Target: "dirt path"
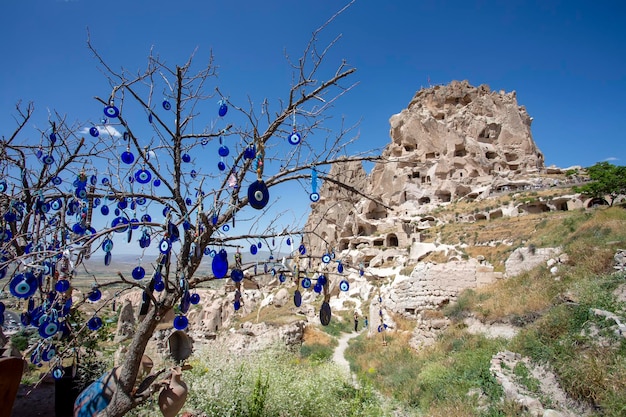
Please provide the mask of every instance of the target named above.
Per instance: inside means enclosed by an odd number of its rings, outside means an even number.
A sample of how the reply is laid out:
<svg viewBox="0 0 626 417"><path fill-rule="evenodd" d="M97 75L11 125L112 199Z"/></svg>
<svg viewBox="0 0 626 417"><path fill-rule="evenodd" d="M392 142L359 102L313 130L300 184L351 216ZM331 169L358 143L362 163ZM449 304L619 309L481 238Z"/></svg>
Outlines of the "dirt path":
<svg viewBox="0 0 626 417"><path fill-rule="evenodd" d="M354 374L351 373L349 363L346 359L344 355L345 351L348 346L348 341L358 336L361 332L352 332L350 333L344 333L338 340L338 345L335 349L333 355L332 360L345 371L346 375L349 375L354 386L358 389L358 383Z"/></svg>

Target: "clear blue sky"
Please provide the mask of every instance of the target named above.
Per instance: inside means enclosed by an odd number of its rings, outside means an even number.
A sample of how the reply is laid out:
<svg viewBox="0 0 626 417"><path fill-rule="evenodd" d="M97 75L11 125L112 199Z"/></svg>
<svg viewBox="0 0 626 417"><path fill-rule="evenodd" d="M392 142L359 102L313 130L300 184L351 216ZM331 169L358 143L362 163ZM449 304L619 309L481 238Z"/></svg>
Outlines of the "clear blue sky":
<svg viewBox="0 0 626 417"><path fill-rule="evenodd" d="M361 148L384 146L389 140L388 117L404 109L420 86L466 78L474 85L487 83L493 89L516 90L518 99L533 118L533 136L549 164L565 167L576 164L586 166L607 158L617 164L626 164L626 31L623 24L626 13L626 1L481 1L463 0L385 1L359 0L329 28L328 35L343 34L332 58L344 58L359 70L354 78L361 84L340 102L335 111L353 121L361 119ZM46 119L46 108L53 108L68 115L70 120L85 120L99 116L101 108L91 97L106 94L107 86L86 46L86 28L91 32L92 42L113 67L141 68L151 47L170 63L182 63L196 47L198 61L205 61L212 49L219 68L218 86L232 98L245 98L247 94L256 100L281 98L289 84L289 72L283 57L283 50L298 55L312 30L347 2L343 1L201 1L181 0L177 1L3 0L0 15L1 50L0 85L0 134L9 134L13 125L10 118L17 100L34 101L38 112L33 124Z"/></svg>

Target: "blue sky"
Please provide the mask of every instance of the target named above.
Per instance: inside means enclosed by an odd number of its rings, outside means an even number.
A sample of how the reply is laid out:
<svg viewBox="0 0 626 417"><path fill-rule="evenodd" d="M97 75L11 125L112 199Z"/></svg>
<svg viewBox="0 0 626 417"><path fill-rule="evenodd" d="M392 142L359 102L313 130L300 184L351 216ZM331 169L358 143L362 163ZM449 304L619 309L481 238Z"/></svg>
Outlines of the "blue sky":
<svg viewBox="0 0 626 417"><path fill-rule="evenodd" d="M342 37L328 58L332 64L344 59L358 70L352 79L360 84L337 103L332 114L337 120L344 116L350 124L361 120L359 141L354 150L384 147L389 141L389 118L406 107L416 91L429 83L440 84L466 79L473 85L488 84L492 90L516 91L519 104L525 106L534 119L532 133L548 164L563 167L575 165L588 166L605 159L619 165L626 165L626 30L623 25L626 3L622 1L535 0L531 1L450 0L396 1L359 0L328 27L324 40L341 33ZM183 64L196 48L195 62L207 62L211 51L219 68L216 85L235 102L274 100L284 97L290 86L290 70L282 54L299 55L313 31L348 1L285 1L109 0L3 0L0 11L0 31L3 41L0 47L0 135L12 134L15 103L33 101L37 110L31 126L46 126L47 109L54 109L76 121L100 119L103 107L92 98L109 94L108 85L86 44L88 28L95 47L112 68L142 69L151 48L170 64ZM289 195L283 196L282 205L308 207L308 194L295 204ZM304 212L297 208L292 215L293 222L302 222Z"/></svg>
<svg viewBox="0 0 626 417"><path fill-rule="evenodd" d="M362 118L360 148L384 146L389 140L389 117L403 110L420 86L466 78L474 85L486 83L494 90L517 91L518 100L534 119L533 136L549 164L565 167L576 164L586 166L607 158L618 164L626 164L626 31L622 26L626 5L623 1L429 1L381 1L359 0L329 28L328 35L343 34L331 58L344 58L358 70L354 78L360 85L340 102L334 112L354 122ZM347 2L343 1L172 1L4 0L1 7L0 32L4 41L0 47L3 64L0 70L0 124L4 135L12 128L11 118L16 100L34 101L41 121L46 119L45 108L53 108L78 121L92 118L101 108L91 97L106 93L106 83L86 46L86 31L89 27L93 43L113 67L141 68L151 47L170 63L182 63L196 47L198 61L206 60L212 50L220 70L217 84L233 98L273 99L283 96L290 79L282 51L298 54L312 31Z"/></svg>

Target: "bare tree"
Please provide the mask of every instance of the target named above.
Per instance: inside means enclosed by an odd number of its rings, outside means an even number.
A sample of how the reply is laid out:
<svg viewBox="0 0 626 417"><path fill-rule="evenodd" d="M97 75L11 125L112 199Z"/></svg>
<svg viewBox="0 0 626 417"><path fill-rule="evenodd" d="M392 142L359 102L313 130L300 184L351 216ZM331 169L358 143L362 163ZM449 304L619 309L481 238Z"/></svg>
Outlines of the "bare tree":
<svg viewBox="0 0 626 417"><path fill-rule="evenodd" d="M314 203L317 199L316 182L326 180L358 193L328 174L335 161L376 160L368 154L347 156L346 147L355 140L354 127L342 124L338 131L327 128L335 102L357 85L349 80L356 70L343 61L329 69L327 60L340 35L320 49L318 36L343 9L317 29L297 60L285 56L293 71L293 82L280 100L256 103L251 99L244 105L231 101L226 93L209 85L217 78L213 58L196 70L195 53L181 66L170 66L151 51L144 71L115 70L88 40L88 44L110 85L110 94L94 98L103 108L102 118L86 130L80 125L71 125L58 114L51 114L49 125L38 132L38 140L18 141L33 112L33 105L19 106L15 133L1 142L0 204L3 212L0 270L11 293L26 304L23 323L37 326L42 337L30 350L32 360L60 363L63 357L79 350L84 336L98 329L103 323L97 314L73 327L73 313L82 303L71 304L72 279L85 259L97 252L105 253L105 264L114 256L113 243L121 238L131 242L138 237L143 254L157 253L152 272L139 266L130 273L118 272L118 279L98 282L84 300L98 300L105 288L116 288L116 294L131 288L143 290L145 308L119 369L108 374L112 397L102 415L121 416L147 399L158 387L151 378L138 385L137 377L145 349L162 317L175 308L179 313L173 326L184 330L190 303L198 302L191 290L210 280L229 277L235 282L234 308L239 309L241 280L255 278L255 271L240 262L240 256L230 266L228 257L246 241L305 235L314 231L281 224L273 190L279 184L300 181ZM286 256L291 262L278 265L282 272L299 284L305 250L299 249ZM198 268L211 253L212 275L197 274ZM219 162L207 162L207 152L217 149ZM329 282L320 282L327 306ZM265 216L272 218L263 225L253 219ZM237 225L237 233L224 233ZM138 209L146 212L138 218Z"/></svg>

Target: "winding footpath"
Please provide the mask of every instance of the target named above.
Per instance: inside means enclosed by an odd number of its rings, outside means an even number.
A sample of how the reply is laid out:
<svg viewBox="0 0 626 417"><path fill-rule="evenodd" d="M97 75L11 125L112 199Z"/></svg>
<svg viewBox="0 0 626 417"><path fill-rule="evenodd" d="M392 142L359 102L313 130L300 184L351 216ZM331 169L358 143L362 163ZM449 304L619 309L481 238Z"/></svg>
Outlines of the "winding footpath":
<svg viewBox="0 0 626 417"><path fill-rule="evenodd" d="M345 333L338 339L338 345L335 349L332 359L334 363L344 370L346 374L350 376L351 381L355 388L359 388L357 380L355 375L350 371L350 367L349 363L346 359L344 354L346 349L347 349L349 340L350 340L358 336L362 332L361 331L357 332Z"/></svg>

